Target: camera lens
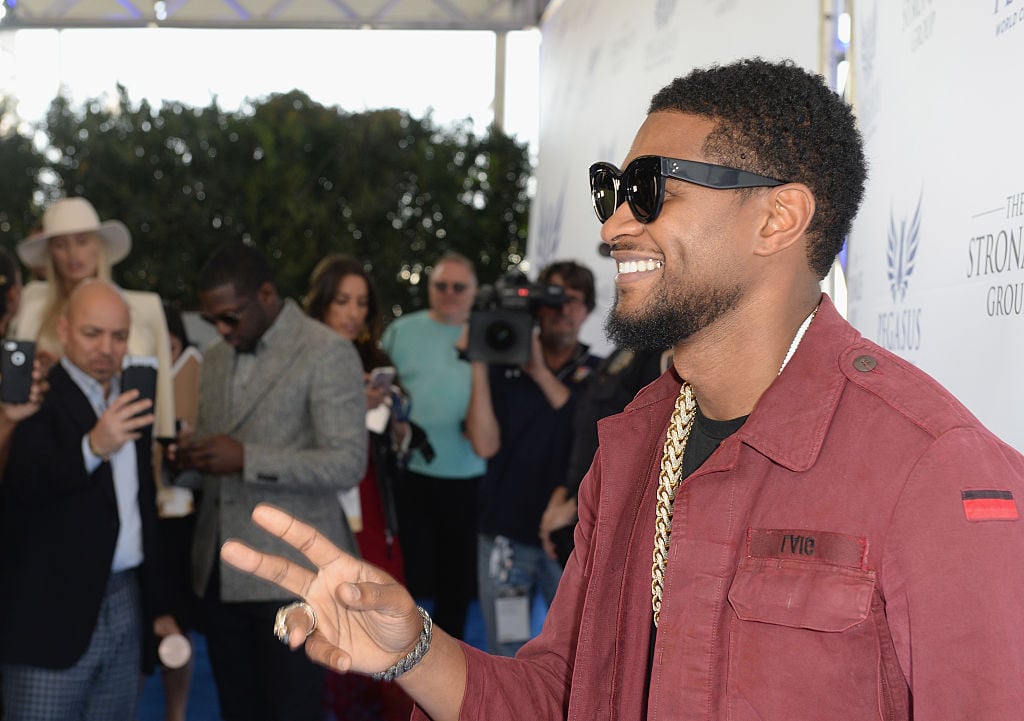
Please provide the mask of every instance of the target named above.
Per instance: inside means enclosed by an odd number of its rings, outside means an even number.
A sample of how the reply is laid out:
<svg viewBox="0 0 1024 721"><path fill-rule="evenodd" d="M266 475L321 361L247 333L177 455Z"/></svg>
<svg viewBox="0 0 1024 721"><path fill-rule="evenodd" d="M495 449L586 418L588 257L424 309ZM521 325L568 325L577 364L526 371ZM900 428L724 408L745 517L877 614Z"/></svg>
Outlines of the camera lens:
<svg viewBox="0 0 1024 721"><path fill-rule="evenodd" d="M504 351L509 349L515 345L517 338L516 329L507 322L503 320L496 320L486 327L484 334L484 338L487 345L491 348L498 351Z"/></svg>

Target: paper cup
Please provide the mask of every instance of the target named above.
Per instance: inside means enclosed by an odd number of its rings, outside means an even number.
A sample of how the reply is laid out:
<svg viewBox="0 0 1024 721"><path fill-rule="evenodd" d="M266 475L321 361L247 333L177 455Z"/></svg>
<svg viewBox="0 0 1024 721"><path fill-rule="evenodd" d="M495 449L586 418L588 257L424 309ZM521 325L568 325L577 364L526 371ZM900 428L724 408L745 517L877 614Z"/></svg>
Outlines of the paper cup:
<svg viewBox="0 0 1024 721"><path fill-rule="evenodd" d="M178 634L172 634L163 638L158 647L158 656L161 663L165 668L176 669L185 666L189 661L192 654L192 650L190 642L184 635Z"/></svg>

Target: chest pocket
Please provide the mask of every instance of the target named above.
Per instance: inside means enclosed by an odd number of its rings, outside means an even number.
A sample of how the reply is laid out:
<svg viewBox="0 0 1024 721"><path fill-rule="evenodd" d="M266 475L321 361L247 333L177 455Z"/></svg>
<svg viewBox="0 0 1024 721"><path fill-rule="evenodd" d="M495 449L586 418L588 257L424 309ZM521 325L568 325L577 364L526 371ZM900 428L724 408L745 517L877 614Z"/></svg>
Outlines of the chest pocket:
<svg viewBox="0 0 1024 721"><path fill-rule="evenodd" d="M876 575L874 571L844 567L816 561L748 558L741 562L728 595L730 604L740 619L819 631L838 632L846 630L864 621L868 617Z"/></svg>
<svg viewBox="0 0 1024 721"><path fill-rule="evenodd" d="M844 631L864 621L869 613L876 577L875 571L865 568L867 539L832 532L771 529L748 529L746 555L741 561L729 593L729 601L739 619L828 632Z"/></svg>

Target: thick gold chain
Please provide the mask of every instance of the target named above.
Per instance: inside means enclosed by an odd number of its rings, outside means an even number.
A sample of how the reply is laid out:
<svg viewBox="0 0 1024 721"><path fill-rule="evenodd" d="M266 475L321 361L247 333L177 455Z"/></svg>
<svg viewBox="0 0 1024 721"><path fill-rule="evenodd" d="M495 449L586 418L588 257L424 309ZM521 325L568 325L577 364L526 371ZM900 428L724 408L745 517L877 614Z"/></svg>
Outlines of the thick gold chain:
<svg viewBox="0 0 1024 721"><path fill-rule="evenodd" d="M696 402L691 385L684 381L674 407L665 442L658 485L651 589L655 627L659 621L671 530L675 495L682 475L682 466L686 445L692 429L696 412Z"/></svg>
<svg viewBox="0 0 1024 721"><path fill-rule="evenodd" d="M691 385L683 381L674 409L665 442L658 484L651 588L654 623L657 628L661 608L675 497L682 473L682 466L686 445L691 432L696 414L696 401ZM799 328L781 365L779 375L791 358L817 311L816 305Z"/></svg>

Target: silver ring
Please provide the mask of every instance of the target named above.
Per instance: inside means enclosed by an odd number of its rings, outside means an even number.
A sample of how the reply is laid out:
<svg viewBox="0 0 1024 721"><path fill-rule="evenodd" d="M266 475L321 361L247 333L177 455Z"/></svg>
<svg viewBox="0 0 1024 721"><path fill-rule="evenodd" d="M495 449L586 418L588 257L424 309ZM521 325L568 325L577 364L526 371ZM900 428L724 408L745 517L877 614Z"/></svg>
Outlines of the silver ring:
<svg viewBox="0 0 1024 721"><path fill-rule="evenodd" d="M289 632L287 626L287 616L290 611L297 608L301 608L309 617L311 624L305 635L306 639L312 634L316 627L317 619L314 609L307 603L303 601L298 601L282 607L276 613L274 625L274 634L281 642L287 645L289 640Z"/></svg>

